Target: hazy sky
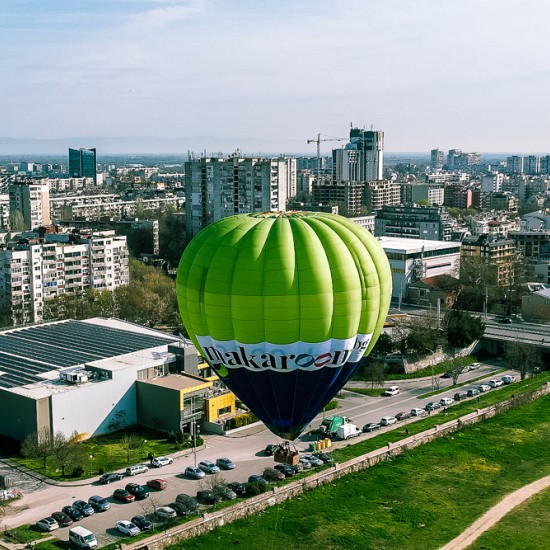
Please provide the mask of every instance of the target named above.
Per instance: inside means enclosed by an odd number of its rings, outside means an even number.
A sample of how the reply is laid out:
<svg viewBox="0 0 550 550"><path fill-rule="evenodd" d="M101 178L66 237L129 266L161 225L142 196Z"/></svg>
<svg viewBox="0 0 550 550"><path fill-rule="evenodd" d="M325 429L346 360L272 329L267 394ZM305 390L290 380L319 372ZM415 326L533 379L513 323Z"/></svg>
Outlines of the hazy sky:
<svg viewBox="0 0 550 550"><path fill-rule="evenodd" d="M434 147L481 151L550 152L550 40L549 36L550 2L546 0L55 0L0 0L0 136L41 139L80 136L155 136L172 138L205 135L234 139L237 148L242 137L279 140L291 150L320 132L328 136L347 136L350 123L384 130L386 151L425 151ZM327 143L322 149L337 147L338 143Z"/></svg>

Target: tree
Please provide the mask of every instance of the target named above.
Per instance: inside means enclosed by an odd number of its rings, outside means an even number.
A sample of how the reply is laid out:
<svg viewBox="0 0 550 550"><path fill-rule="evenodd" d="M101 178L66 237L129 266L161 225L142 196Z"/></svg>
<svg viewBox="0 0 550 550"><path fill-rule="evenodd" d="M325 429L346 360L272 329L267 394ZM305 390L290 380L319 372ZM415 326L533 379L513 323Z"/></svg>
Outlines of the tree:
<svg viewBox="0 0 550 550"><path fill-rule="evenodd" d="M386 332L382 332L379 337L376 343L371 352L371 356L383 357L394 353L395 345L390 335Z"/></svg>
<svg viewBox="0 0 550 550"><path fill-rule="evenodd" d="M26 229L24 218L22 213L18 210L13 210L15 211L10 212L9 219L10 230L15 232L22 231Z"/></svg>
<svg viewBox="0 0 550 550"><path fill-rule="evenodd" d="M395 325L394 330L396 344L399 348L402 355L409 353L421 355L426 355L434 351L440 343L440 338L438 326L438 321L436 315L423 315L401 320Z"/></svg>
<svg viewBox="0 0 550 550"><path fill-rule="evenodd" d="M33 458L40 458L43 462L43 468L45 468L47 463L47 459L53 455L53 439L50 431L48 427L42 427L39 432L28 434L22 443L21 449L21 453L24 457Z"/></svg>
<svg viewBox="0 0 550 550"><path fill-rule="evenodd" d="M494 264L489 263L485 258L477 257L462 257L460 267L460 291L458 297L458 303L461 309L479 311L483 311L486 302L489 298L494 299L494 294L497 284L498 267Z"/></svg>
<svg viewBox="0 0 550 550"><path fill-rule="evenodd" d="M219 474L213 474L215 475L208 476L200 482L201 489L206 490L210 490L218 500L222 500L227 492L228 489L226 480Z"/></svg>
<svg viewBox="0 0 550 550"><path fill-rule="evenodd" d="M135 434L125 434L121 440L121 445L126 455L126 459L127 463L130 463L130 459L133 451L142 448L143 444L143 439Z"/></svg>
<svg viewBox="0 0 550 550"><path fill-rule="evenodd" d="M511 342L505 344L504 352L509 368L519 371L522 381L529 375L532 374L535 368L540 366L541 362L541 354L540 349L532 345L528 345Z"/></svg>
<svg viewBox="0 0 550 550"><path fill-rule="evenodd" d="M450 346L454 348L463 348L469 345L483 336L485 328L484 324L479 316L473 316L465 311L457 310L450 310L445 314L444 324L447 340Z"/></svg>
<svg viewBox="0 0 550 550"><path fill-rule="evenodd" d="M384 367L383 363L376 361L370 361L365 364L363 368L363 374L366 381L371 385L371 389L374 389L376 385L379 387L383 385L385 378Z"/></svg>
<svg viewBox="0 0 550 550"><path fill-rule="evenodd" d="M70 466L74 466L83 462L83 450L77 443L77 434L75 431L68 439L62 431L57 431L53 439L53 453L61 468L62 476L64 476L66 468Z"/></svg>

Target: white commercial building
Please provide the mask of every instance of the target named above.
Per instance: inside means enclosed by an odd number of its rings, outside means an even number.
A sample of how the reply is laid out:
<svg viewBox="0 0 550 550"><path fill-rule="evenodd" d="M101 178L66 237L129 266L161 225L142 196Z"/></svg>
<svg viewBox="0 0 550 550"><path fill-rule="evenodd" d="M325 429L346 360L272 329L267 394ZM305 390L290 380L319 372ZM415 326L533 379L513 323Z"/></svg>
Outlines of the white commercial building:
<svg viewBox="0 0 550 550"><path fill-rule="evenodd" d="M406 295L407 285L420 279L442 275L458 276L460 265L460 250L461 244L457 242L439 241L406 238L384 237L379 237L379 241L387 255L392 275L392 299L401 299Z"/></svg>

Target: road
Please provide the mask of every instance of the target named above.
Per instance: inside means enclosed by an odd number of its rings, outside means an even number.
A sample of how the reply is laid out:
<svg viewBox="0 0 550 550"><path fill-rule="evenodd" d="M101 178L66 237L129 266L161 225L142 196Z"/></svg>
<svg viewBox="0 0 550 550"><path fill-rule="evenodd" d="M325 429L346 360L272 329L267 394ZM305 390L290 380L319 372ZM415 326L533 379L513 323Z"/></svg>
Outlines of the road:
<svg viewBox="0 0 550 550"><path fill-rule="evenodd" d="M149 498L138 502L123 504L110 498L111 510L83 519L80 523L94 532L101 546L114 542L121 537L114 528L115 521L122 519L130 519L133 515L151 513L154 505L159 506L173 502L179 493L194 495L203 486L203 481L188 480L181 474L187 466L195 464L193 454L175 459L173 464L115 482L108 485L101 485L96 481L87 485L59 486L48 486L38 483L28 485L28 490L23 486L24 497L15 504L21 510L16 514L2 518L1 527L10 528L35 522L77 499L87 500L91 495L111 496L116 488L122 488L129 482L145 483L148 478L161 477L169 483L167 489L159 492L149 489ZM197 461L227 456L236 463L236 469L222 473L227 481L246 481L250 475L261 473L266 467L275 465L273 458L264 456L263 450L267 444L278 442L277 438L261 425L253 425L227 436L204 435L205 446L196 453ZM442 389L448 386L450 390L432 398L417 399L422 395L432 390L432 378L393 382L386 385L397 384L402 388L398 395L391 397L368 397L349 391L343 391L338 413L352 418L354 423L361 427L368 422L378 421L382 416L393 415L400 411L407 411L414 407L422 407L428 402L446 396L452 397L456 390L450 388L452 380L438 378ZM495 376L495 371L500 369L499 363L482 365L479 369L460 376L459 383L485 375L487 380ZM308 450L310 433L306 432L295 443L299 452ZM67 527L55 531L55 537L68 540ZM314 429L323 421L321 414L311 423ZM373 437L380 432L372 434L362 434L356 441ZM350 441L334 442L333 447L348 445ZM395 429L395 425L381 430Z"/></svg>

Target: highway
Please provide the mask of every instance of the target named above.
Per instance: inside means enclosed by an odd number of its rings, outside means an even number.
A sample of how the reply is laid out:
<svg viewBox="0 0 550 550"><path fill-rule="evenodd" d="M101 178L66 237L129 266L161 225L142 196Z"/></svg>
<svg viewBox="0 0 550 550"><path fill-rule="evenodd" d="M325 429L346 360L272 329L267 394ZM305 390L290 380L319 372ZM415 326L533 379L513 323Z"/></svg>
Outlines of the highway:
<svg viewBox="0 0 550 550"><path fill-rule="evenodd" d="M116 488L122 488L129 482L145 483L147 479L161 477L169 483L165 491L150 490L150 498L125 505L109 497L112 506L109 511L95 514L78 522L94 532L101 546L114 542L122 537L113 526L118 519L130 519L134 514L151 514L154 505L158 506L172 503L179 492L194 495L205 482L186 479L182 474L186 466L194 465L194 454L185 456L175 458L173 464L159 468L151 468L148 472L106 485L101 485L96 481L83 485L63 486L41 484L25 491L23 498L14 504L21 510L18 514L4 517L2 523L8 529L19 525L33 523L77 499L87 500L92 494L110 497ZM240 430L228 436L204 435L205 446L196 453L197 461L227 456L236 463L236 469L221 473L227 481L246 481L251 474L261 474L265 467L274 465L274 458L264 456L263 450L267 444L280 441L260 423ZM382 416L393 415L400 411L409 411L414 407L424 407L427 402L446 396L452 397L457 390L450 388L452 380L437 378L442 387L449 390L431 398L418 399L418 396L432 391L432 378L388 382L386 386L398 384L402 390L398 395L391 397L368 397L346 390L342 392L337 414L349 416L360 428L368 422L378 421ZM500 371L497 376L494 371L501 370L499 363L490 364L486 363L476 370L460 376L459 383L486 375L487 380L505 373ZM387 429L402 429L402 422L371 434L363 434L357 439L332 443L335 448L375 436ZM306 431L295 443L298 451L308 451L310 433ZM60 528L53 533L57 538L68 540L68 528ZM318 427L324 417L320 414L312 424L313 429Z"/></svg>

